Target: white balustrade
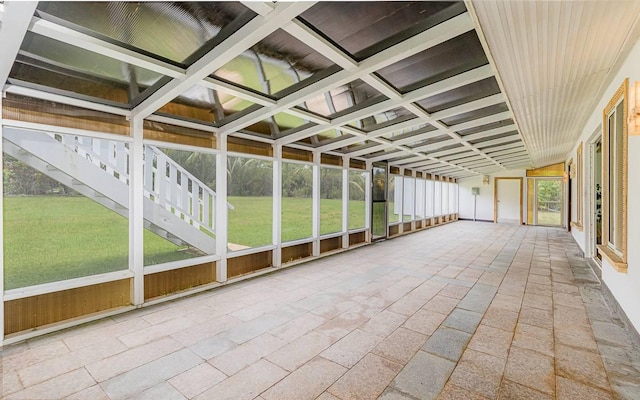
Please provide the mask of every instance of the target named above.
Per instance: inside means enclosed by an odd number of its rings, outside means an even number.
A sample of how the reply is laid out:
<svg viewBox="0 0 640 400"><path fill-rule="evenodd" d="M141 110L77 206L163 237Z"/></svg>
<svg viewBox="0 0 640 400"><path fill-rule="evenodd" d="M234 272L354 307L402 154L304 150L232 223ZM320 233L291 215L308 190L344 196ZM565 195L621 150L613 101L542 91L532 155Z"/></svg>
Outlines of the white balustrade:
<svg viewBox="0 0 640 400"><path fill-rule="evenodd" d="M144 195L155 203L169 211L196 229L215 234L214 214L212 211L215 205L216 195L214 191L156 147L145 145L144 184ZM129 148L128 143L87 137L67 135L52 135L51 136L107 173L124 183L128 185L129 177Z"/></svg>

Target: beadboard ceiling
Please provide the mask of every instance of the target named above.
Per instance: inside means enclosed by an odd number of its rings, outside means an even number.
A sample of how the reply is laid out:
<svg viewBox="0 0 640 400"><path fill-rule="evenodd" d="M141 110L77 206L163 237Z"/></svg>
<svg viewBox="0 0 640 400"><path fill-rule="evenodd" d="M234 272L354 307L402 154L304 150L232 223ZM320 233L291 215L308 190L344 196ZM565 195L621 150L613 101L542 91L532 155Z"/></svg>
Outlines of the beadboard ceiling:
<svg viewBox="0 0 640 400"><path fill-rule="evenodd" d="M640 12L640 1L490 1L472 1L467 7L474 9L479 29L484 36L521 133L534 165L538 167L564 161L574 145L593 110L609 82L618 61L623 60L638 37L637 23Z"/></svg>

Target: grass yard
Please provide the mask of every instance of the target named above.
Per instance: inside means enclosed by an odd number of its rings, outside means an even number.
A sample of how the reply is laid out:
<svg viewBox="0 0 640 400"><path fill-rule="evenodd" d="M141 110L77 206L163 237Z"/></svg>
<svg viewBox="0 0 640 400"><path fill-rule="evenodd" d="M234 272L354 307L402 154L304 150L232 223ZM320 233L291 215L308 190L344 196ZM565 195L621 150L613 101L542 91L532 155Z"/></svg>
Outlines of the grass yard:
<svg viewBox="0 0 640 400"><path fill-rule="evenodd" d="M31 197L4 197L4 250L5 290L126 269L128 265L128 221L119 215L84 197L35 196ZM229 202L236 208L229 211L229 242L250 247L270 244L272 232L272 199L268 197L230 197ZM283 198L283 218L282 241L311 237L311 199ZM144 240L145 266L193 257L198 254L181 248L145 229ZM323 200L321 202L321 229L323 233L341 231L341 200ZM351 201L349 205L350 229L364 227L365 206L363 201Z"/></svg>
<svg viewBox="0 0 640 400"><path fill-rule="evenodd" d="M537 225L554 226L559 226L562 224L561 215L560 211L552 212L554 211L547 211L537 210Z"/></svg>

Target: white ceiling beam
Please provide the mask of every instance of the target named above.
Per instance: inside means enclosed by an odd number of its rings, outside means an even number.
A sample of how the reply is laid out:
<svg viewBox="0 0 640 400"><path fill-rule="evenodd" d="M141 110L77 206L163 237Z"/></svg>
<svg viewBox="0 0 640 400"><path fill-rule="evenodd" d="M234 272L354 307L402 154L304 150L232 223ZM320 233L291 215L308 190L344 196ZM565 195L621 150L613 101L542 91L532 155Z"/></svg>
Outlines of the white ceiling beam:
<svg viewBox="0 0 640 400"><path fill-rule="evenodd" d="M223 132L232 132L243 128L300 103L306 99L323 93L357 79L361 79L367 75L403 59L437 45L475 28L468 14L464 13L416 35L396 45L382 51L368 58L359 64L356 72L343 70L311 84L300 90L279 100L276 106L266 107L244 116L223 126Z"/></svg>
<svg viewBox="0 0 640 400"><path fill-rule="evenodd" d="M274 105L276 101L266 96L252 92L252 91L207 76L197 85L214 90L221 91L244 100L247 100L259 105L266 106Z"/></svg>
<svg viewBox="0 0 640 400"><path fill-rule="evenodd" d="M432 153L431 156L438 158L444 155L454 154L462 152L469 150L473 150L472 149L465 147L462 146L457 148L444 150Z"/></svg>
<svg viewBox="0 0 640 400"><path fill-rule="evenodd" d="M397 130L407 129L416 126L423 125L431 121L466 113L479 109L504 102L504 96L501 93L453 107L431 114L426 118L418 118L409 120L383 128L369 132L366 137L371 138L387 135ZM414 142L417 140L425 139L443 134L437 131L426 132L426 133L393 141L393 144L402 145ZM362 140L358 138L349 138L342 141L328 144L324 146L317 149L323 152L354 144Z"/></svg>
<svg viewBox="0 0 640 400"><path fill-rule="evenodd" d="M480 157L483 156L473 151L469 147L467 152L462 153L458 153L448 156L447 155L438 157L440 158L447 161L451 161L455 160L468 158L473 157Z"/></svg>
<svg viewBox="0 0 640 400"><path fill-rule="evenodd" d="M440 142L426 145L420 146L413 148L414 151L423 151L425 152L448 146L453 144L460 143L454 139L449 139Z"/></svg>
<svg viewBox="0 0 640 400"><path fill-rule="evenodd" d="M526 147L525 149L523 145L521 148L514 148L495 152L489 153L488 154L492 157L496 157L496 158L501 156L516 153L525 153L527 152Z"/></svg>
<svg viewBox="0 0 640 400"><path fill-rule="evenodd" d="M500 162L504 164L508 164L511 163L516 160L530 159L529 155L527 154L520 154L518 155L517 155L506 157L502 159L500 159Z"/></svg>
<svg viewBox="0 0 640 400"><path fill-rule="evenodd" d="M356 71L358 67L358 62L321 36L305 24L297 20L293 20L282 27L285 31L333 62L345 70L352 72Z"/></svg>
<svg viewBox="0 0 640 400"><path fill-rule="evenodd" d="M513 143L506 145L495 147L492 148L487 150L487 154L492 154L495 152L503 150L516 148L521 147L525 148L524 147L524 143L520 142L521 143Z"/></svg>
<svg viewBox="0 0 640 400"><path fill-rule="evenodd" d="M393 158L405 156L410 154L410 152L406 150L399 150L395 152L387 154L380 155L375 157L367 158L367 161L375 162L380 161L388 160Z"/></svg>
<svg viewBox="0 0 640 400"><path fill-rule="evenodd" d="M421 99L443 93L482 79L492 75L491 69L486 66L480 67L415 90L404 95L399 99L389 99L355 111L351 113L338 117L331 121L329 128L337 127L348 123L357 120L396 108L405 106L411 111L411 103ZM312 127L281 138L279 143L284 145L295 142L323 131L316 127ZM420 109L421 115L426 117L421 123L429 122L431 119L425 116L428 115ZM369 134L368 137L375 137L375 134Z"/></svg>
<svg viewBox="0 0 640 400"><path fill-rule="evenodd" d="M392 145L404 145L418 142L419 141L427 140L442 135L441 131L436 130L434 131L430 131L404 138L392 141Z"/></svg>
<svg viewBox="0 0 640 400"><path fill-rule="evenodd" d="M3 18L0 27L0 84L4 85L7 80L29 25L37 6L38 2L24 2L8 1L4 3Z"/></svg>
<svg viewBox="0 0 640 400"><path fill-rule="evenodd" d="M290 3L277 3L273 11L265 16L258 15L231 35L225 40L191 65L186 71L185 76L173 79L155 92L140 104L134 108L132 114L139 117L146 117L201 81L206 77L229 62L249 48L280 28L293 18L313 5L313 2L292 2ZM228 133L228 131L221 131L221 133Z"/></svg>
<svg viewBox="0 0 640 400"><path fill-rule="evenodd" d="M485 138L504 133L511 132L518 129L514 124L492 129L468 135L462 136L465 141L472 141Z"/></svg>
<svg viewBox="0 0 640 400"><path fill-rule="evenodd" d="M207 132L214 133L218 133L218 128L204 124L190 121L183 120L176 118L159 115L152 115L146 118L148 120L187 128Z"/></svg>
<svg viewBox="0 0 640 400"><path fill-rule="evenodd" d="M372 146L362 149L347 153L350 157L357 157L376 152L383 150L388 147L387 146L382 144L377 144L379 145Z"/></svg>
<svg viewBox="0 0 640 400"><path fill-rule="evenodd" d="M474 146L480 149L486 148L497 144L505 143L517 140L521 143L522 143L519 135L516 134L505 137L476 143Z"/></svg>
<svg viewBox="0 0 640 400"><path fill-rule="evenodd" d="M502 103L505 101L503 93L499 93L494 95L490 96L466 103L443 110L435 112L430 114L431 118L438 120L454 116L463 114L480 109Z"/></svg>
<svg viewBox="0 0 640 400"><path fill-rule="evenodd" d="M265 16L269 14L274 11L275 2L248 1L243 1L242 4L256 13L262 16Z"/></svg>
<svg viewBox="0 0 640 400"><path fill-rule="evenodd" d="M487 78L493 76L493 72L489 65L484 65L448 78L441 80L429 85L419 88L407 93L402 96L402 104L406 104L414 102L443 93Z"/></svg>
<svg viewBox="0 0 640 400"><path fill-rule="evenodd" d="M174 78L179 78L185 75L184 69L178 67L168 63L157 60L153 58L91 36L65 27L37 17L33 17L29 26L29 30L40 35L79 47L86 50L102 55L164 75Z"/></svg>
<svg viewBox="0 0 640 400"><path fill-rule="evenodd" d="M512 115L510 111L506 111L501 113L495 114L485 117L473 120L463 123L455 125L449 126L449 129L456 132L492 123L498 122L504 120L511 119Z"/></svg>
<svg viewBox="0 0 640 400"><path fill-rule="evenodd" d="M86 109L129 117L131 114L129 110L121 108L102 104L66 96L15 85L5 84L3 92L19 95L69 105Z"/></svg>

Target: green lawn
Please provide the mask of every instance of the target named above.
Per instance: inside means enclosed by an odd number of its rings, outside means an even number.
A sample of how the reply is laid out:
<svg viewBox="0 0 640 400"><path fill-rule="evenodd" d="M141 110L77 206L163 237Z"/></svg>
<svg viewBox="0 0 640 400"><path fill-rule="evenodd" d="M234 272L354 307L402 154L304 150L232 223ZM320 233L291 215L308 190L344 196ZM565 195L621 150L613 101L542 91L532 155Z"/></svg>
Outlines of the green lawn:
<svg viewBox="0 0 640 400"><path fill-rule="evenodd" d="M4 202L4 249L5 289L9 289L102 273L127 269L128 262L128 221L119 215L84 197L35 196L31 197L5 197ZM229 202L236 208L229 211L229 243L250 247L271 244L272 199L268 197L230 197ZM283 219L282 240L287 241L311 236L311 199L283 198ZM145 229L144 244L145 265L172 261L198 256L194 251L181 248ZM341 231L341 200L323 200L321 202L321 229L323 233ZM364 201L351 201L349 206L350 229L363 227L365 210Z"/></svg>
<svg viewBox="0 0 640 400"><path fill-rule="evenodd" d="M554 226L558 226L562 224L560 211L552 212L554 211L549 211L537 210L537 224L539 225Z"/></svg>

